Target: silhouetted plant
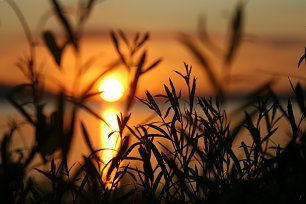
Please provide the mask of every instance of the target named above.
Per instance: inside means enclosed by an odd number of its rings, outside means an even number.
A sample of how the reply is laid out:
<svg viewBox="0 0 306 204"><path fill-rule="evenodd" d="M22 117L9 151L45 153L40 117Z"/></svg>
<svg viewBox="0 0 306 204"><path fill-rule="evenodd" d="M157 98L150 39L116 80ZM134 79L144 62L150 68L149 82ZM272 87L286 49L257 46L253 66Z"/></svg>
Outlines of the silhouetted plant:
<svg viewBox="0 0 306 204"><path fill-rule="evenodd" d="M235 56L243 34L243 3L238 4L231 23L229 42L224 52L214 45L203 27L199 30L201 41L207 42L213 52L223 53L220 59L225 73L223 77L218 77L208 59L193 40L185 36L181 40L196 58L209 78L210 82L217 96L205 97L197 95L197 81L192 75L192 67L184 63L185 73L175 71L185 83L185 89L181 89L169 78L169 85L164 85L164 92L154 96L149 91L145 91L145 98L137 98L157 116L150 121L134 126L130 125L131 110L140 78L158 65L162 59L158 59L147 65L147 53L143 48L149 37L148 32L142 35L138 33L131 39L121 30L109 32L118 58L107 68L102 70L87 85L79 86L82 76L89 70L94 59L80 60L81 52L80 41L83 35L83 27L97 1L93 0L80 1L76 25L71 24L64 7L56 0L50 0L53 13L64 32L64 38L59 39L52 30L44 30L41 37L58 70L63 70L63 55L67 47L71 46L77 60L72 90L67 89L64 84L59 85L59 91L51 101L45 97L47 91L44 84L44 77L38 64L37 44L22 13L13 0L5 0L15 12L24 29L29 47L29 56L18 60L17 66L25 76L26 82L15 87L7 94L7 99L21 115L21 122L13 120L1 140L0 187L0 200L5 203L170 203L179 202L196 203L305 203L306 164L305 119L306 111L304 91L299 83L295 86L290 82L293 92L293 98L288 99L286 106L271 89L274 81L269 81L258 88L247 97L238 110L226 109L224 84L230 76L230 67ZM106 164L101 161L99 154L107 149L95 149L85 123L79 113L82 110L106 123L105 119L95 112L88 102L101 92L92 90L100 78L121 64L129 72L129 89L125 106L125 112L117 116L119 130L110 133L109 137L116 135L120 138L118 148L114 157ZM68 167L68 154L78 126L91 153L83 157L83 161ZM16 149L13 142L17 131L23 131L24 124L30 126L34 133L27 138L33 137L33 144ZM33 170L30 166L38 155L46 168L34 166L34 172L45 178L38 182L30 175ZM290 142L284 146L275 143L273 138L286 134L290 135ZM290 132L285 133L280 127L284 123L290 127ZM54 103L52 112L47 111L46 106ZM304 54L298 62L298 67L305 58Z"/></svg>
<svg viewBox="0 0 306 204"><path fill-rule="evenodd" d="M44 83L44 77L41 72L42 68L38 66L37 42L33 37L25 18L17 5L13 0L6 1L15 12L25 32L30 50L29 56L19 60L17 66L25 76L27 82L12 89L7 95L9 101L21 114L24 123L28 124L34 129L34 143L26 152L23 148L16 153L10 151L11 141L18 126L12 126L11 130L3 137L1 151L2 158L1 163L1 191L1 197L7 203L28 201L33 202L62 202L67 199L75 202L81 200L91 200L98 202L109 199L119 187L119 182L127 171L120 168L121 157L128 145L129 137L124 135L123 130L130 116L123 116L120 131L121 144L116 157L107 164L103 164L96 152L105 150L95 150L92 145L85 124L81 120L79 113L82 110L106 123L106 121L88 105L89 99L101 93L92 90L99 79L119 65L117 60L92 79L87 85L79 86L83 76L90 68L94 59L90 58L82 62L79 57L81 53L80 46L83 28L96 2L95 0L82 1L79 5L76 26L72 24L63 5L58 0L50 0L53 12L50 17L55 17L65 34L60 40L51 29L43 31L42 38L45 45L59 70L63 70L63 54L71 45L77 61L73 86L73 90L67 90L65 84L59 84L60 90L56 97L54 111L47 113L46 106L53 103L45 98L46 91ZM120 51L121 47L116 33L112 31L111 36L121 63L127 68L130 73L135 73L131 81L126 108L127 113L130 109L137 89L138 81L142 75L154 68L159 64L161 60L156 61L150 65L146 66L146 51L142 52L138 59L133 60L149 38L148 32L142 36L138 33L131 43L122 31L117 32L128 48L126 56ZM84 158L84 164L74 166L74 174L71 173L71 169L66 165L72 142L75 137L75 129L80 125L86 143L92 154ZM50 188L37 189L41 186L35 186L30 178L26 178L29 166L37 155L41 155L44 164L51 163L51 171L44 171L36 167L35 170L46 177L50 182ZM102 173L108 177L113 170L116 170L110 188L102 178ZM114 201L119 201L131 195L134 191L130 191L112 199ZM110 165L109 172L105 172L100 166ZM15 156L18 152L20 159L15 162ZM27 179L32 184L27 186ZM96 196L87 196L92 193ZM136 68L136 73L131 70ZM58 159L54 160L59 153ZM11 171L13 165L15 170ZM55 166L59 163L59 168Z"/></svg>

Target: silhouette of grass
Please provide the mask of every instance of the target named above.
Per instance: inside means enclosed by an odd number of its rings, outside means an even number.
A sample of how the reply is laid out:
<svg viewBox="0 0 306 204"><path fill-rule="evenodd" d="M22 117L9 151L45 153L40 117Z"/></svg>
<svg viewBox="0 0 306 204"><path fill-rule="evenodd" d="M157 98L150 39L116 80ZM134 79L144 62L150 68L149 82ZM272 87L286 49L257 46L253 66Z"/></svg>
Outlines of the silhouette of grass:
<svg viewBox="0 0 306 204"><path fill-rule="evenodd" d="M170 78L168 85L164 84L164 92L153 96L149 91L145 91L145 98L137 98L157 115L155 119L136 126L129 126L131 110L140 78L158 65L162 59L158 59L148 64L147 52L143 49L149 38L149 34L136 34L132 40L121 30L109 32L118 57L109 68L102 70L85 86L77 86L84 73L89 70L94 58L90 58L77 64L73 91L67 91L63 86L53 101L46 100L43 76L37 65L36 44L23 15L13 0L5 0L15 12L23 26L30 49L29 56L16 64L27 79L27 83L17 85L6 95L8 100L20 114L23 119L21 123L13 123L2 137L0 150L0 201L6 203L194 203L305 203L306 163L306 130L305 119L306 111L304 91L300 84L294 85L290 82L294 95L284 104L271 89L273 82L269 81L258 88L247 97L237 111L225 109L227 101L224 80L231 76L229 71L221 78L217 77L208 59L191 39L185 36L181 40L200 63L217 95L210 97L197 96L197 81L192 75L192 67L185 63L185 73L175 71L185 83L184 90L179 89ZM117 68L121 63L130 74L129 89L124 113L117 117L119 131L110 133L120 135L119 147L115 156L105 165L98 154L108 149L94 149L86 124L79 113L83 110L107 124L106 120L94 111L88 104L89 100L100 93L92 90L97 81L107 73ZM66 36L60 40L49 30L43 31L42 37L46 47L57 68L62 69L63 54L69 46L73 48L76 60L80 58L80 42L83 27L97 1L93 0L80 1L77 26L72 26L64 7L56 0L50 0L55 15ZM226 52L221 59L224 63L222 69L229 69L242 38L243 4L238 4L231 26L231 33ZM87 146L91 153L83 157L83 161L68 167L68 157L77 129L79 126ZM15 149L13 141L18 130L22 130L22 124L27 124L33 128L34 142L30 147ZM274 143L273 138L283 134L280 130L281 121L288 124L289 143L283 146ZM50 166L47 170L39 167L29 168L37 155L44 164ZM38 182L30 174L34 171L44 177L43 183ZM54 109L49 115L44 108L49 103L54 103ZM205 30L201 30L201 41L210 40ZM298 62L298 68L305 58L304 54ZM294 108L293 102L299 108Z"/></svg>

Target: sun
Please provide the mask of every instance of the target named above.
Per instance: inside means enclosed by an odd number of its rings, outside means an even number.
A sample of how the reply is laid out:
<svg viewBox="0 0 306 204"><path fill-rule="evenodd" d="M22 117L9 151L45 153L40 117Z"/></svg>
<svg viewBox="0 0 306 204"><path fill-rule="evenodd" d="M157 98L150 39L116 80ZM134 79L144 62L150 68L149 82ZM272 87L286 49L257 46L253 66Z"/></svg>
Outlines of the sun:
<svg viewBox="0 0 306 204"><path fill-rule="evenodd" d="M112 102L119 100L121 98L122 98L124 90L122 83L118 80L114 78L108 78L104 80L103 80L99 88L101 98L105 100L105 101Z"/></svg>

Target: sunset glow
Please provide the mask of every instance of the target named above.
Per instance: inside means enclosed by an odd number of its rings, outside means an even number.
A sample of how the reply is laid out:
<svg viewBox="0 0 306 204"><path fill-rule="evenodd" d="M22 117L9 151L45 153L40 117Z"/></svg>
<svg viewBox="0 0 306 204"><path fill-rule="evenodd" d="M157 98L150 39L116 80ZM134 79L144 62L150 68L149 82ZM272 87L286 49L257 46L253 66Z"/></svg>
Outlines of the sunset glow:
<svg viewBox="0 0 306 204"><path fill-rule="evenodd" d="M118 129L117 117L118 111L114 109L107 109L104 113L103 111L102 117L107 121L108 125L103 122L101 122L100 131L101 131L100 138L101 138L100 143L101 148L103 149L101 157L104 164L107 164L115 155L118 148L119 140L121 138L119 138L117 133L110 135L111 132L119 130ZM106 168L106 173L108 168ZM102 178L105 179L107 178Z"/></svg>
<svg viewBox="0 0 306 204"><path fill-rule="evenodd" d="M306 124L306 11L306 0L256 0L208 0L202 1L170 0L166 1L120 0L0 0L0 203L136 203L257 203L306 203Z"/></svg>
<svg viewBox="0 0 306 204"><path fill-rule="evenodd" d="M118 80L114 78L108 78L103 81L102 82L98 90L102 92L100 96L102 96L100 97L106 101L111 102L113 102L119 100L123 95L124 89L122 83Z"/></svg>

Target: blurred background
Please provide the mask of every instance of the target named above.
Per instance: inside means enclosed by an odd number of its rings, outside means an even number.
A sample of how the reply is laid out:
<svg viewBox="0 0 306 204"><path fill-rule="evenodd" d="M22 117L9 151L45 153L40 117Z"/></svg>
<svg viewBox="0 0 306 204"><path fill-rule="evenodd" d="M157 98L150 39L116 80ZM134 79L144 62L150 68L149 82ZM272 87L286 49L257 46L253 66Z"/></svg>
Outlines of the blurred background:
<svg viewBox="0 0 306 204"><path fill-rule="evenodd" d="M109 31L120 29L132 37L137 32L150 32L151 38L147 47L149 59L155 59L162 56L163 61L158 67L140 81L141 85L138 94L143 94L145 88L155 93L163 89L162 84L167 82L169 77L173 75L173 70L184 70L183 61L193 66L194 74L198 79L199 83L198 87L201 94L210 95L212 91L208 84L204 74L197 62L179 40L180 34L186 34L196 40L200 25L205 26L212 42L222 50L226 49L230 21L238 1L219 0L221 1L206 0L202 1L168 0L147 1L135 0L128 1L120 0L99 1L94 8L89 20L84 29L84 37L82 51L83 58L95 55L99 57L94 69L101 69L114 60L116 53L109 36ZM303 52L306 41L305 35L306 29L304 21L306 1L273 0L267 1L259 0L245 2L243 26L243 39L231 68L231 74L234 76L226 92L234 94L253 89L264 81L273 77L279 77L279 81L274 88L280 93L286 93L290 88L287 76L292 76L292 81L297 76L304 76L305 64L298 71L296 63ZM12 85L22 81L22 76L15 66L17 59L28 54L28 49L23 31L15 14L4 1L0 1L0 87L4 88L8 85ZM41 32L47 29L58 30L57 35L61 35L61 30L54 16L46 17L51 10L49 1L20 0L16 2L25 16L38 43L42 44ZM42 46L39 50L40 58L38 59L44 68L44 74L59 77L59 71L54 68L54 63L47 56L46 49ZM64 76L65 80L71 80L71 69L73 69L73 60L69 60L71 55L68 51L65 55ZM66 6L71 14L71 20L73 24L73 15L76 11L78 1L66 0L61 3ZM216 64L216 74L221 74L220 63L215 56L205 49L205 45L200 45L209 57L211 54L211 63ZM120 71L116 74L124 81L126 73ZM206 20L204 24L198 22ZM95 70L91 74L95 74Z"/></svg>
<svg viewBox="0 0 306 204"><path fill-rule="evenodd" d="M193 66L193 74L197 79L197 95L213 95L214 93L207 77L202 67L182 42L182 36L193 41L208 58L214 68L214 72L218 78L222 79L224 53L230 37L230 31L231 20L236 10L237 1L229 0L221 0L217 1L209 0L166 0L145 1L139 0L109 0L97 2L85 27L80 52L83 61L94 56L96 60L80 85L86 84L98 73L114 62L118 57L109 34L110 30L120 29L126 33L127 37L132 39L137 32L150 32L150 40L146 45L149 62L152 62L161 57L163 61L158 66L140 79L136 96L144 97L144 91L148 90L154 94L163 92L163 84L168 83L170 76L177 86L183 85L183 81L175 74L174 70L184 72L184 62ZM298 80L305 84L306 66L303 62L297 70L298 60L303 53L306 42L305 12L306 1L274 0L267 1L261 0L244 2L242 40L232 63L230 73L232 83L222 82L226 89L226 94L235 96L250 92L268 80L277 79L273 88L279 95L286 95L292 92L288 79L289 76L293 83ZM62 36L63 32L56 18L50 14L52 8L49 1L21 0L16 2L27 21L37 44L38 64L45 78L46 89L52 92L58 89L58 82L62 82L67 90L72 90L76 60L72 49L68 48L65 52L61 70L57 68L53 60L44 46L41 33L49 29L55 32L58 37ZM4 95L12 86L25 82L23 75L16 67L18 60L29 56L29 50L25 35L15 13L4 1L0 1L0 97L1 127L6 127L8 119L17 115L13 108L4 103ZM85 115L83 121L87 122L96 147L108 147L102 145L108 143L112 145L113 141L104 142L111 131L116 129L116 114L124 110L122 105L125 101L119 98L117 102L105 102L105 98L99 98L95 104L100 114L112 125L112 130L95 119ZM125 69L117 69L104 78L113 78L119 81L124 89L118 92L126 93L129 75ZM143 105L138 104L134 106L132 120L133 124L138 124L151 115ZM67 0L61 2L67 10L69 18L73 26L78 1ZM200 32L206 32L217 51L217 55L208 48L211 44L203 42L198 38ZM73 151L77 158L82 154L84 147L84 141L77 139ZM105 79L101 79L94 89L101 90L101 85Z"/></svg>

